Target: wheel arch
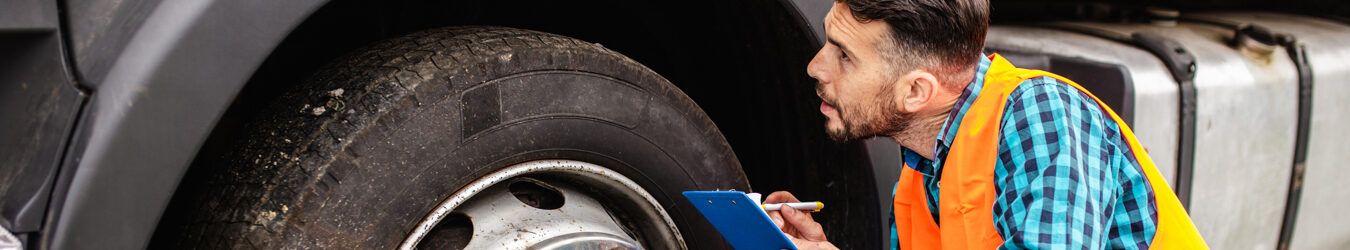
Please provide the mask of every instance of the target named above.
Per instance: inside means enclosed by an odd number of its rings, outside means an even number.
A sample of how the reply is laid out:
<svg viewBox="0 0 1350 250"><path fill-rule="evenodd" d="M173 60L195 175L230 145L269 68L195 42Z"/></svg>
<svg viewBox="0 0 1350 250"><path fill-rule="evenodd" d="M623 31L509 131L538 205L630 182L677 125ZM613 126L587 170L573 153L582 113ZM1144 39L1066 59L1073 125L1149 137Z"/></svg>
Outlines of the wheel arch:
<svg viewBox="0 0 1350 250"><path fill-rule="evenodd" d="M144 248L182 175L219 117L256 68L280 41L308 15L324 4L323 0L271 1L74 1L64 2L62 7L71 13L63 16L63 27L80 84L93 92L82 113L49 205L38 248L63 249L127 249ZM82 34L80 30L101 30Z"/></svg>

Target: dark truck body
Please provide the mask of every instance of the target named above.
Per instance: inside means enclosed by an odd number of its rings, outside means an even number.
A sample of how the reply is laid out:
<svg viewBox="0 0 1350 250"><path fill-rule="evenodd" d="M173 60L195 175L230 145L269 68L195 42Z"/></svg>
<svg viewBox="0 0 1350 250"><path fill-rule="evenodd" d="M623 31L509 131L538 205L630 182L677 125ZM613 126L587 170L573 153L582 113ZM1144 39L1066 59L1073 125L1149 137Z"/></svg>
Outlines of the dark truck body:
<svg viewBox="0 0 1350 250"><path fill-rule="evenodd" d="M17 0L0 3L0 55L6 55L1 72L7 88L23 85L20 90L4 90L3 123L6 127L0 172L5 184L3 227L20 237L26 247L41 249L130 249L146 247L181 178L206 143L218 124L233 125L222 117L257 73L266 74L263 64L304 21L309 20L329 1L82 1ZM766 1L740 5L739 9L762 6L767 14L793 20L772 24L797 35L796 66L802 66L815 39L801 35L809 32L794 3ZM658 28L687 29L681 35L666 30L662 36L689 35L694 30L671 19ZM393 34L352 33L356 46ZM405 32L427 25L401 23ZM422 2L405 2L409 5L457 6ZM739 26L767 25L741 19ZM690 19L699 18L699 13L676 13ZM356 3L347 2L341 11L348 12ZM818 13L829 5L813 4ZM691 11L699 8L687 6L675 9ZM657 53L673 53L656 49L645 49ZM483 7L465 3L457 7Z"/></svg>
<svg viewBox="0 0 1350 250"><path fill-rule="evenodd" d="M441 3L416 1L381 3L314 0L270 1L56 0L5 0L0 6L0 113L0 223L29 249L131 249L147 247L181 180L196 159L220 150L212 138L228 138L258 103L327 60L363 44L415 30L450 25L492 25L526 28L566 35L604 44L656 70L687 92L719 126L744 163L751 183L761 192L812 184L830 190L816 195L835 194L857 202L841 211L854 221L826 223L834 235L848 235L861 248L880 247L890 188L898 171L897 146L882 139L819 149L812 145L763 146L786 134L755 133L759 123L798 119L815 113L740 117L761 112L761 107L786 106L809 111L817 104L803 68L823 39L820 23L832 1L786 0L782 1L631 3L621 1L592 3L552 3L545 1L506 5L474 2ZM809 161L843 165L870 166L823 176L784 174L772 167L786 161ZM1308 7L1335 1L1312 1L1284 9L1334 15L1347 10ZM1027 15L1000 15L996 7L994 19L1023 20ZM1248 9L1266 4L1237 2L1230 5ZM803 153L830 152L822 157ZM706 63L704 58L727 59ZM1179 6L1205 6L1182 2Z"/></svg>

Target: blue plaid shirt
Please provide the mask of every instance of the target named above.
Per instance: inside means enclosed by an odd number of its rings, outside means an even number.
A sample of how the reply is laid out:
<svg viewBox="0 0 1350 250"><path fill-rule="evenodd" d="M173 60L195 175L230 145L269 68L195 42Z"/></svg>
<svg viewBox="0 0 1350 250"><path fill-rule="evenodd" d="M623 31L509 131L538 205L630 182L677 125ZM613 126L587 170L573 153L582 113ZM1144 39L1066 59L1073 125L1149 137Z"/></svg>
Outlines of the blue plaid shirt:
<svg viewBox="0 0 1350 250"><path fill-rule="evenodd" d="M1129 146L1120 133L1118 126L1093 99L1069 85L1048 77L1027 79L1010 93L1002 118L995 175L997 196L993 208L995 228L1004 240L1003 249L1146 249L1156 230L1157 215L1151 187L1135 159ZM905 163L922 175L926 187L929 208L937 222L937 208L943 164L964 114L982 90L985 74L991 62L983 58L973 80L964 90L936 139L933 162L908 149L902 150ZM899 245L893 217L891 218L892 249Z"/></svg>

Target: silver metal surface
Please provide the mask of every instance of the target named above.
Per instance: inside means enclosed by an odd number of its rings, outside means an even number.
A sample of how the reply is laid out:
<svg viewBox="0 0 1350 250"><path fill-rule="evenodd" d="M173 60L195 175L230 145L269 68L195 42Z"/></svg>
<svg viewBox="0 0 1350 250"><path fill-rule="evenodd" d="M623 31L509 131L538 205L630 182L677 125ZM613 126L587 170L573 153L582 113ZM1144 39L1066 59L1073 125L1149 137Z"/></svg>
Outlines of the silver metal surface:
<svg viewBox="0 0 1350 250"><path fill-rule="evenodd" d="M892 195L903 165L901 147L890 137L876 137L864 140L863 143L870 161L876 189L876 201L878 208L878 216L879 224L888 229L891 224L890 218L892 211ZM881 246L882 249L891 249L891 243L887 235Z"/></svg>
<svg viewBox="0 0 1350 250"><path fill-rule="evenodd" d="M825 38L823 20L833 5L833 1L801 0L791 0L792 5L798 12L810 28L818 44L824 44Z"/></svg>
<svg viewBox="0 0 1350 250"><path fill-rule="evenodd" d="M508 193L503 197L494 186L519 176L528 175L552 175L565 177L584 183L590 188L610 192L606 198L612 201L632 201L638 208L627 216L641 220L636 222L643 230L643 236L651 244L658 244L652 248L671 249L685 249L685 244L679 230L659 202L641 187L621 174L598 165L578 161L564 160L538 160L509 166L480 178L462 188L444 201L425 218L404 241L400 248L406 250L414 249L421 240L442 220L448 215L464 206L465 212L475 223L475 239L468 244L475 244L480 233L478 221L494 215L469 211L479 206L477 200L497 201L503 198L510 198L510 202L521 203ZM592 198L573 193L559 210L591 218L593 213L579 210L594 211ZM556 229L555 224L534 224L541 222L557 223L560 215L547 212L526 213L542 217L520 218L508 218L513 220L518 219L532 219L527 221L523 221L524 225L506 225L529 231L533 226L550 225L547 227ZM608 226L601 222L584 219L586 225L578 229L595 230L607 230ZM583 204L591 204L568 207L568 203L578 203ZM629 235L621 230L615 235ZM548 238L543 238L530 243L538 243ZM486 194L485 198L475 198L480 194ZM566 222L572 222L570 217ZM540 221L531 221L535 218Z"/></svg>
<svg viewBox="0 0 1350 250"><path fill-rule="evenodd" d="M468 216L473 224L473 235L465 249L522 249L552 239L571 239L570 234L578 232L591 232L615 235L624 240L633 241L619 224L610 216L599 202L574 188L554 183L546 184L561 192L565 202L562 207L555 209L542 209L530 206L520 201L507 189L506 185L495 185L475 195L454 211ZM514 179L511 181L536 181Z"/></svg>
<svg viewBox="0 0 1350 250"><path fill-rule="evenodd" d="M990 27L986 40L986 47L1007 51L1034 52L1126 66L1133 83L1135 111L1132 128L1162 174L1171 183L1175 183L1178 117L1178 86L1162 62L1149 52L1135 47L1104 39L1076 33L1036 27L995 25Z"/></svg>
<svg viewBox="0 0 1350 250"><path fill-rule="evenodd" d="M0 250L20 250L24 249L21 241L10 232L6 229L0 229Z"/></svg>
<svg viewBox="0 0 1350 250"><path fill-rule="evenodd" d="M1297 70L1282 47L1262 54L1228 45L1234 32L1228 28L1192 22L1182 22L1174 26L1109 23L1073 23L1126 35L1136 32L1151 32L1177 41L1196 56L1197 120L1195 159L1190 215L1210 246L1216 249L1268 249L1276 247L1287 193L1297 122ZM1350 206L1350 190L1334 187L1350 177L1350 170L1336 165L1350 150L1344 142L1350 134L1339 128L1350 121L1350 94L1345 83L1350 71L1343 58L1350 58L1350 28L1334 22L1286 15L1253 13L1210 13L1203 16L1264 25L1275 32L1295 34L1307 46L1315 75L1314 102L1307 176L1293 248L1340 249L1350 247L1350 229L1338 210ZM1177 134L1177 86L1160 61L1150 53L1125 44L1068 32L1034 27L993 26L986 42L989 48L1064 56L1123 65L1128 68L1135 85L1135 107L1134 130L1170 183L1175 177L1175 157Z"/></svg>
<svg viewBox="0 0 1350 250"><path fill-rule="evenodd" d="M626 250L643 249L635 243L628 239L613 235L601 233L587 232L575 233L559 236L532 246L527 249L534 250Z"/></svg>
<svg viewBox="0 0 1350 250"><path fill-rule="evenodd" d="M1125 34L1144 31L1151 32L1173 39L1181 44L1195 56L1197 68L1195 82L1197 94L1195 157L1189 213L1200 232L1213 249L1270 249L1275 247L1283 214L1293 154L1297 121L1297 71L1284 50L1277 50L1267 55L1245 54L1227 44L1234 33L1232 29L1206 24L1183 22L1174 27L1095 23L1089 25Z"/></svg>
<svg viewBox="0 0 1350 250"><path fill-rule="evenodd" d="M1344 216L1346 208L1350 208L1350 190L1342 186L1350 177L1350 169L1343 165L1350 152L1350 130L1345 129L1350 122L1350 78L1350 65L1346 61L1350 56L1350 26L1329 20L1284 14L1252 12L1214 12L1192 14L1198 16L1261 25L1275 32L1293 35L1305 46L1314 75L1313 102L1305 176L1302 186L1302 194L1290 249L1350 249L1350 217Z"/></svg>

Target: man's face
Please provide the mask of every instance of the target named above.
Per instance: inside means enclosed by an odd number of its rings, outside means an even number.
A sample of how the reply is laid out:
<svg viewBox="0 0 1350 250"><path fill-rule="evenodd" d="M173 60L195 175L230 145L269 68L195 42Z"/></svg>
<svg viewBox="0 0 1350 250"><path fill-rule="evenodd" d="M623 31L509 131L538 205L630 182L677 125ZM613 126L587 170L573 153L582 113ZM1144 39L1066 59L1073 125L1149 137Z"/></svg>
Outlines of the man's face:
<svg viewBox="0 0 1350 250"><path fill-rule="evenodd" d="M817 93L823 100L819 110L827 117L826 130L832 139L842 142L880 134L890 134L901 130L904 122L900 115L895 97L908 95L908 88L896 85L905 81L902 72L894 72L882 55L879 43L888 41L881 38L887 34L888 25L880 21L861 23L856 20L844 4L836 2L824 21L828 42L814 57L807 68L809 75L817 80Z"/></svg>

